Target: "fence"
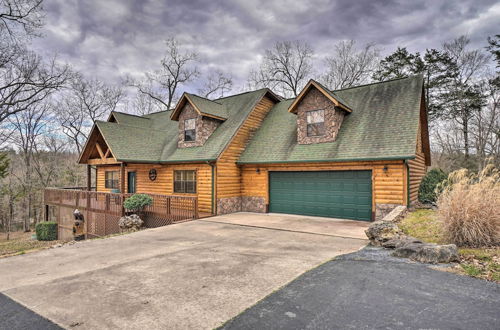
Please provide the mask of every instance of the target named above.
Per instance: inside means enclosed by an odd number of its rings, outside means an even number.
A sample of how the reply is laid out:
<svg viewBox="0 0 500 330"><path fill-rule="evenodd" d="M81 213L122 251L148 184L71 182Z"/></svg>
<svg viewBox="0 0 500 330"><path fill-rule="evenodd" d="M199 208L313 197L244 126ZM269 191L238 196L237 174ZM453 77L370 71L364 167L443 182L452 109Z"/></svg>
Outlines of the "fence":
<svg viewBox="0 0 500 330"><path fill-rule="evenodd" d="M67 189L47 188L44 192L44 197L46 220L53 220L59 223L59 238L71 240L74 220L73 212L76 208L84 215L85 231L86 236L90 238L103 236L121 232L117 222L126 213L122 202L132 194L113 193L77 190L78 189ZM153 204L145 208L141 214L145 227L152 228L198 218L198 204L197 197L149 194L153 199Z"/></svg>

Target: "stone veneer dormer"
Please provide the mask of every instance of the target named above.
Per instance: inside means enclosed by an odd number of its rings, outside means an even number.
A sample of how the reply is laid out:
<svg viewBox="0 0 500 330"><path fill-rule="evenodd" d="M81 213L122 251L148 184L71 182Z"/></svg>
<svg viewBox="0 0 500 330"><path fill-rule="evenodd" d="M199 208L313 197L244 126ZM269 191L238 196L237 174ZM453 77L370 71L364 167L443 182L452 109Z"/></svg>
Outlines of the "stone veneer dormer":
<svg viewBox="0 0 500 330"><path fill-rule="evenodd" d="M335 141L338 134L345 115L345 111L336 106L334 103L315 87L311 87L302 98L296 107L297 123L297 140L299 144L309 144L329 142ZM318 136L307 136L307 111L324 110L324 124L325 126L324 135Z"/></svg>
<svg viewBox="0 0 500 330"><path fill-rule="evenodd" d="M179 125L179 129L178 148L184 148L202 146L210 136L216 129L221 123L221 121L207 117L203 116L196 111L190 102L186 102L184 106L180 111L178 119ZM184 124L187 119L196 119L196 136L195 141L184 141Z"/></svg>

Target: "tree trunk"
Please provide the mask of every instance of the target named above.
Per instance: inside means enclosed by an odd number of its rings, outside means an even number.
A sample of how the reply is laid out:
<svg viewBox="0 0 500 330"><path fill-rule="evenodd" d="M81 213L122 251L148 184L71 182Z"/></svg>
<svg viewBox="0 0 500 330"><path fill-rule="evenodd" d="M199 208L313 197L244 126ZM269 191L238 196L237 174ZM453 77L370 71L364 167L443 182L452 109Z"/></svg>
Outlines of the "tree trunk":
<svg viewBox="0 0 500 330"><path fill-rule="evenodd" d="M469 119L466 112L465 112L463 116L463 124L462 130L463 132L464 144L465 160L468 160L469 156L469 136L468 123Z"/></svg>
<svg viewBox="0 0 500 330"><path fill-rule="evenodd" d="M31 190L28 192L27 203L27 214L24 219L24 232L28 232L30 231L30 227L32 212L31 214L32 208L32 203L31 188L28 188Z"/></svg>
<svg viewBox="0 0 500 330"><path fill-rule="evenodd" d="M13 219L14 213L14 202L11 197L9 200L9 215L7 225L7 240L11 239L10 238L11 224Z"/></svg>

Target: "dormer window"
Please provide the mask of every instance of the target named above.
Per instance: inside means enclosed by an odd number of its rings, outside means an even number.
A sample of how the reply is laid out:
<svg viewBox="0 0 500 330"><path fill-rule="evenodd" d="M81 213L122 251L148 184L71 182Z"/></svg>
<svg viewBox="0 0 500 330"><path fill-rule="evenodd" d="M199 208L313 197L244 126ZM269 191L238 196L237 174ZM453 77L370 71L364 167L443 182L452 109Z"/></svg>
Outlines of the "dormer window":
<svg viewBox="0 0 500 330"><path fill-rule="evenodd" d="M196 139L196 120L197 119L193 118L192 119L188 119L184 120L184 141L187 142L194 142Z"/></svg>
<svg viewBox="0 0 500 330"><path fill-rule="evenodd" d="M325 135L325 117L324 110L315 110L311 111L307 111L307 136L310 137L317 136L321 136Z"/></svg>

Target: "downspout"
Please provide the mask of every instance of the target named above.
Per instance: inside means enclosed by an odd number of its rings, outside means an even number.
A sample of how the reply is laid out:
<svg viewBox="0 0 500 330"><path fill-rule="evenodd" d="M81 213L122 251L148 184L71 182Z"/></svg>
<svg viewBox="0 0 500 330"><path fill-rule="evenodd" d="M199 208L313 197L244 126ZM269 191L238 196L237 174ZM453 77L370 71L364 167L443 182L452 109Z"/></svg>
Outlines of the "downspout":
<svg viewBox="0 0 500 330"><path fill-rule="evenodd" d="M410 205L410 169L408 159L405 159L404 162L406 166L407 170L407 197L406 195L407 201L407 206L409 209Z"/></svg>
<svg viewBox="0 0 500 330"><path fill-rule="evenodd" d="M211 166L211 211L212 215L215 215L216 213L215 194L215 170L216 162L207 162L207 164Z"/></svg>

